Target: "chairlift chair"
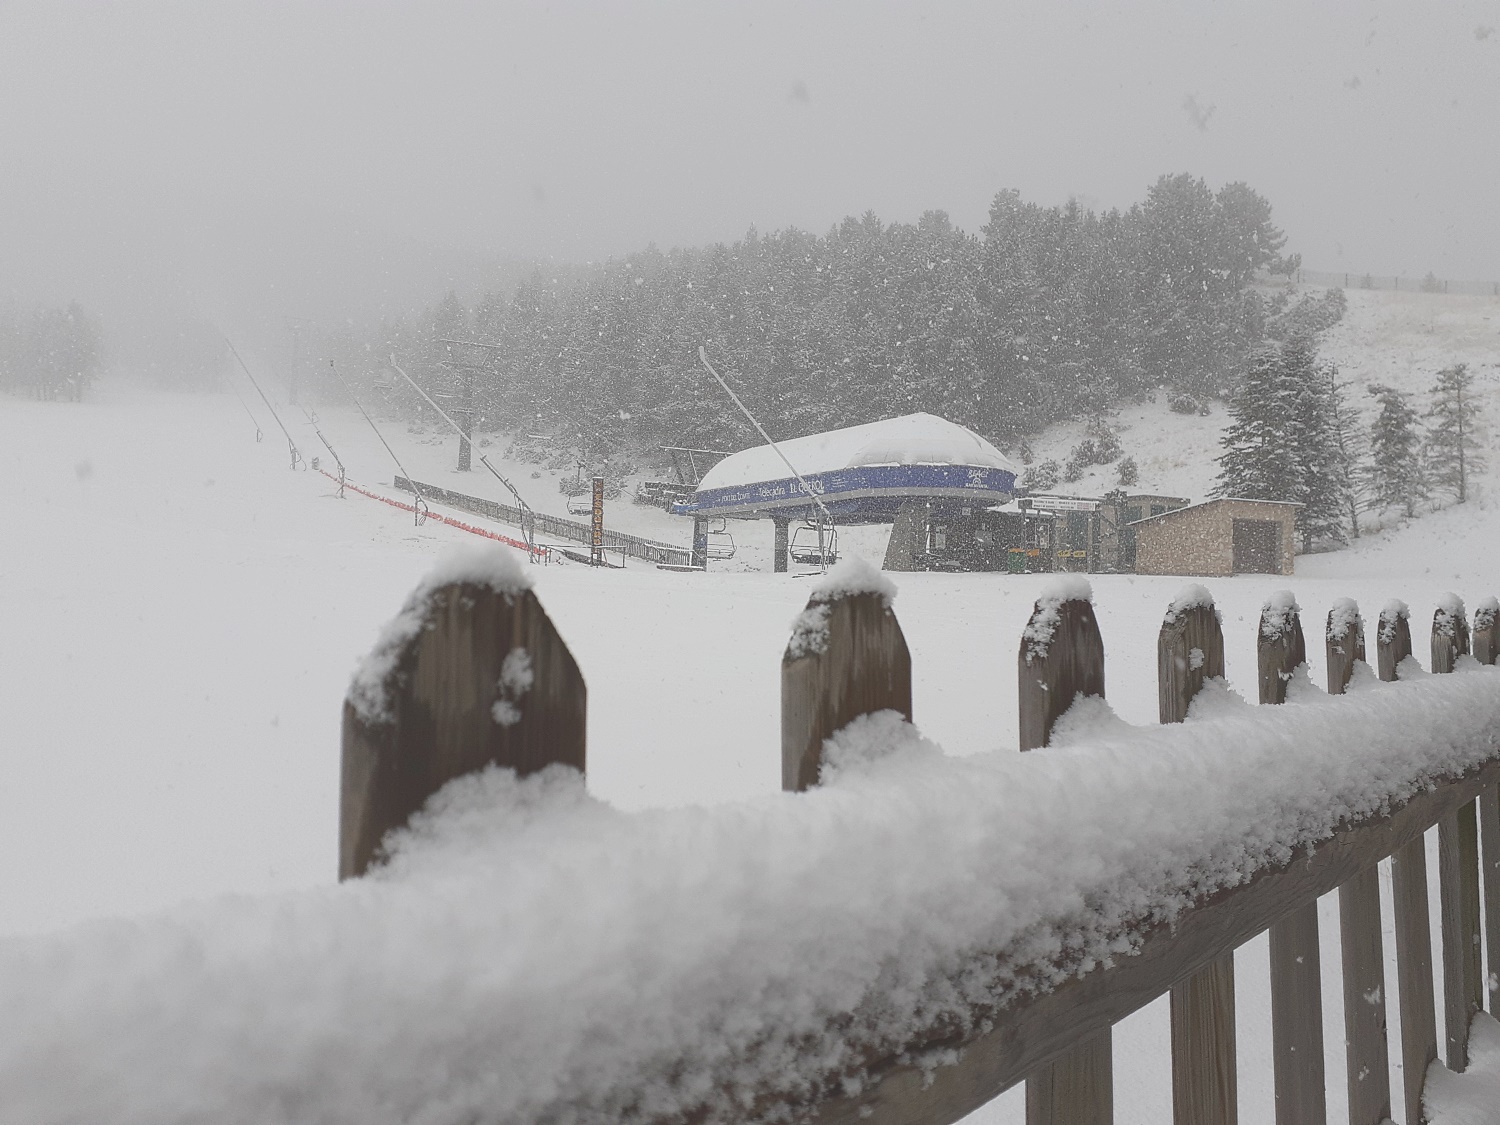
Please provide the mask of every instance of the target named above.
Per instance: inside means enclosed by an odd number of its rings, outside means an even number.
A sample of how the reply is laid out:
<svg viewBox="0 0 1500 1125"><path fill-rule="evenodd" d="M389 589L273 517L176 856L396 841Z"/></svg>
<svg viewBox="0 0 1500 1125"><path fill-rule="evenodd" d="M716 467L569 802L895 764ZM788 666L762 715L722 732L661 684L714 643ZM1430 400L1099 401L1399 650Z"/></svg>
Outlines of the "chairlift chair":
<svg viewBox="0 0 1500 1125"><path fill-rule="evenodd" d="M726 519L719 519L707 529L706 555L709 560L725 560L735 557L736 545L732 536L728 530Z"/></svg>
<svg viewBox="0 0 1500 1125"><path fill-rule="evenodd" d="M569 515L592 515L592 491L588 490L568 496L566 503L566 510Z"/></svg>
<svg viewBox="0 0 1500 1125"><path fill-rule="evenodd" d="M838 561L837 530L831 525L823 525L820 538L820 528L816 522L807 521L795 529L789 544L789 555L793 561L800 564L817 566L832 565Z"/></svg>

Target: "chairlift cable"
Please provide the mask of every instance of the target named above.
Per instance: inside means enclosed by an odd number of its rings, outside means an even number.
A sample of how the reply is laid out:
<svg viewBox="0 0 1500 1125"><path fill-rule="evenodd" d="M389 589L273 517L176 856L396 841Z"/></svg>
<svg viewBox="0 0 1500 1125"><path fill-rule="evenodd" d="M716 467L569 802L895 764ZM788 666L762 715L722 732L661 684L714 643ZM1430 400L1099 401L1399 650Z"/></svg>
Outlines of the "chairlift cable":
<svg viewBox="0 0 1500 1125"><path fill-rule="evenodd" d="M789 470L813 502L830 527L836 529L836 523L821 499L812 489L775 442L708 360L705 346L699 345L699 357L704 366ZM827 568L826 553L823 549L823 538L820 521L819 535L820 555L820 569L826 573Z"/></svg>
<svg viewBox="0 0 1500 1125"><path fill-rule="evenodd" d="M370 426L410 486L416 499L415 508L415 521L418 526L424 523L430 506L421 492L416 481L404 467L372 418L362 405L348 382L338 370L333 360L329 359L329 366L344 387L356 407Z"/></svg>
<svg viewBox="0 0 1500 1125"><path fill-rule="evenodd" d="M512 495L522 513L521 530L530 550L527 555L534 560L535 550L535 513L510 481L489 462L487 455L481 453L478 460ZM390 357L391 365L462 439L472 441L471 437L439 407L427 393L401 368L392 353Z"/></svg>
<svg viewBox="0 0 1500 1125"><path fill-rule="evenodd" d="M295 441L272 404L231 341L222 331L221 335L242 369L250 380L287 439L292 459L292 468L295 469L299 463L306 464Z"/></svg>

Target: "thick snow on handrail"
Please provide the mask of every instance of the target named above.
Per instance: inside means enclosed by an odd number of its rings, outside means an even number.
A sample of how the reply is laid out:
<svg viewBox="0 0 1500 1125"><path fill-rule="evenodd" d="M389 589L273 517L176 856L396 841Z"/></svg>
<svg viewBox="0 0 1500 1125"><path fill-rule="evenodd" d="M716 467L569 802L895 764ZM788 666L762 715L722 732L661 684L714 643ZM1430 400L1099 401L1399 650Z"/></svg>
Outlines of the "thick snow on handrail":
<svg viewBox="0 0 1500 1125"><path fill-rule="evenodd" d="M364 879L299 893L205 903L142 919L90 924L48 936L0 941L0 1121L179 1122L606 1122L708 1106L710 1119L733 1117L753 1094L796 1098L832 1080L857 1090L860 1059L892 1053L938 1026L958 1035L1015 998L1131 953L1134 933L1290 857L1294 849L1500 755L1500 671L1468 662L1455 674L1382 685L1361 665L1347 695L1254 708L1219 684L1180 726L1127 727L1096 698L1064 718L1049 749L949 757L890 712L861 718L831 741L822 788L711 807L625 814L590 797L579 775L556 768L522 781L498 770L451 783L396 845L391 865Z"/></svg>

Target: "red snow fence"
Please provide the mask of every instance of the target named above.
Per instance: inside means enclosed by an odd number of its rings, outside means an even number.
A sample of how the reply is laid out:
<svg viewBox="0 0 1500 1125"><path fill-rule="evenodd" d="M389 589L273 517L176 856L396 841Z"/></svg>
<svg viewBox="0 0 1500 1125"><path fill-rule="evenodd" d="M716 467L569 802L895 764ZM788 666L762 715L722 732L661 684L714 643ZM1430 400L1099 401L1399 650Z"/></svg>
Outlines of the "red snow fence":
<svg viewBox="0 0 1500 1125"><path fill-rule="evenodd" d="M1500 679L1495 678L1495 600L1480 604L1471 641L1462 603L1450 595L1433 617L1432 675L1413 658L1407 606L1387 604L1376 629L1379 676L1366 664L1365 626L1357 604L1341 598L1326 617L1327 693L1310 684L1300 609L1288 592L1267 599L1256 634L1258 707L1225 683L1222 624L1208 590L1190 585L1166 611L1156 644L1161 728L1128 728L1106 708L1104 647L1085 580L1065 578L1037 601L1018 653L1020 760L945 759L911 729L911 662L886 578L861 564L836 568L797 619L781 664L783 787L790 795L760 837L758 862L797 873L775 892L739 872L740 902L695 919L715 941L681 950L680 977L721 974L713 988L667 983L672 966L640 970L676 1000L642 1004L629 1025L578 1027L533 1093L494 1105L496 1121L953 1123L1018 1082L1027 1082L1028 1122L1085 1125L1112 1121L1111 1025L1170 992L1174 1120L1199 1124L1236 1121L1234 949L1268 929L1277 1122L1322 1122L1326 1116L1317 897L1339 891L1350 1121L1375 1125L1390 1117L1390 1051L1402 1062L1405 1122L1423 1121L1423 1080L1439 1055L1424 832L1438 826L1443 1058L1451 1071L1465 1070L1470 1018L1500 997ZM527 775L557 764L584 769L584 681L518 567L438 577L419 590L351 690L345 709L341 875L378 874L389 845L398 853L409 817L450 780L490 764ZM840 827L858 839L861 796L903 845L882 851L889 902L869 904L857 873L812 870L796 841L814 855ZM1379 863L1391 860L1401 1042L1387 1043ZM999 825L982 845L1006 855L993 865L968 851L985 822ZM592 1053L588 1038L636 1039L641 1049ZM673 880L659 868L638 878L642 896ZM819 941L870 946L858 955L828 956Z"/></svg>

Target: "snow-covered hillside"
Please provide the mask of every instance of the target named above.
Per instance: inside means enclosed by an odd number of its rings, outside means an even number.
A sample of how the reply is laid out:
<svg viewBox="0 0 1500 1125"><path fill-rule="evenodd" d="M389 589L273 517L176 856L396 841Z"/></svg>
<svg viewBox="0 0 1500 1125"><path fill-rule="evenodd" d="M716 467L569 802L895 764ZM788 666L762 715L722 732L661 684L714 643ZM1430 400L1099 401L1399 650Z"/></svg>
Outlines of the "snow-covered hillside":
<svg viewBox="0 0 1500 1125"><path fill-rule="evenodd" d="M1474 390L1492 427L1491 443L1500 438L1500 298L1357 289L1345 291L1348 305L1344 320L1325 336L1319 357L1337 364L1343 379L1351 383L1351 400L1367 421L1375 416L1374 402L1363 390L1371 384L1387 384L1412 395L1418 409L1425 409L1427 392L1440 369L1463 361L1477 377ZM1200 499L1213 488L1220 436L1230 417L1223 402L1209 403L1207 415L1173 413L1163 390L1150 400L1121 407L1109 420L1118 431L1125 455L1136 459L1140 476L1133 490ZM1062 465L1085 432L1083 420L1051 427L1030 442L1036 462L1054 459ZM1090 497L1119 486L1114 464L1090 468L1077 483L1058 485L1059 489ZM1479 500L1500 495L1500 456L1493 455L1476 491Z"/></svg>

